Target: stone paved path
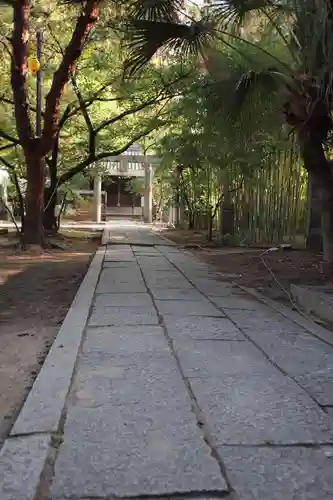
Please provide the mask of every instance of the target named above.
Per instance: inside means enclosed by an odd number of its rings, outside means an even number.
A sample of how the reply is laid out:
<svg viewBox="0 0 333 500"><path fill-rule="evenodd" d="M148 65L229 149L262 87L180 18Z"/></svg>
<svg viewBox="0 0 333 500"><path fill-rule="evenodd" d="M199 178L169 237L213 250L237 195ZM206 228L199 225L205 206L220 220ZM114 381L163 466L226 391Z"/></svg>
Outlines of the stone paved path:
<svg viewBox="0 0 333 500"><path fill-rule="evenodd" d="M206 264L198 262L191 254L180 251L138 225L111 233L114 241L122 244L108 244L67 405L63 436L54 467L50 498L54 500L126 497L166 497L221 498L245 500L327 500L333 497L333 349L300 326L218 278Z"/></svg>

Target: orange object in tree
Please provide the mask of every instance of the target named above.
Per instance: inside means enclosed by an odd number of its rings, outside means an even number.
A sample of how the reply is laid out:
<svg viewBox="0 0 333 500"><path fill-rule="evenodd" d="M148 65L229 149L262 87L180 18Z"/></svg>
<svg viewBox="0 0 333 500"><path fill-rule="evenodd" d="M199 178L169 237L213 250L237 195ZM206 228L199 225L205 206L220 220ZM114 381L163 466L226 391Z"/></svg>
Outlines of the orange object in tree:
<svg viewBox="0 0 333 500"><path fill-rule="evenodd" d="M34 73L38 72L40 69L40 64L39 60L35 57L34 58L33 56L28 58L28 67L31 72Z"/></svg>

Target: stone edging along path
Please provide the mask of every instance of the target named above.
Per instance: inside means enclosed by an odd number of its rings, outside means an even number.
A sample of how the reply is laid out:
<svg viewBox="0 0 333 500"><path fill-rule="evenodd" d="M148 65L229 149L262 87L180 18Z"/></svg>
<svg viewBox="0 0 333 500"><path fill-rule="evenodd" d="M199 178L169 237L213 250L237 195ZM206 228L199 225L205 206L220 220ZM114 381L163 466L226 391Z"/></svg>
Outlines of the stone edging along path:
<svg viewBox="0 0 333 500"><path fill-rule="evenodd" d="M57 440L57 434L63 424L66 400L75 368L77 358L95 290L101 270L106 248L100 247L97 251L93 259L42 367L14 424L9 437L5 441L0 453L0 500L33 500L39 487L42 474L52 449L52 443Z"/></svg>

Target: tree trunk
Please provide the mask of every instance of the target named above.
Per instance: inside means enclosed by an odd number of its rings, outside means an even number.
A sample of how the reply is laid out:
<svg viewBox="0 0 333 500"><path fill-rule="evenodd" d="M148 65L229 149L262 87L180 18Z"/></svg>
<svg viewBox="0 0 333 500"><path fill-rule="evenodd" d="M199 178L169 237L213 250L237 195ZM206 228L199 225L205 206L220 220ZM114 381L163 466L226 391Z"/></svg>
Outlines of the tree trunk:
<svg viewBox="0 0 333 500"><path fill-rule="evenodd" d="M44 202L44 188L45 166L45 160L38 155L27 151L25 155L27 168L27 187L25 199L25 204L26 212L24 230L24 240L25 244L43 246L44 242L44 236L42 220Z"/></svg>
<svg viewBox="0 0 333 500"><path fill-rule="evenodd" d="M324 260L327 262L333 262L333 179L330 162L326 158L323 144L323 140L321 136L317 137L316 130L305 133L299 135L302 156L304 161L304 166L309 173L311 178L318 187L321 194L321 231L323 247Z"/></svg>
<svg viewBox="0 0 333 500"><path fill-rule="evenodd" d="M308 174L308 223L306 241L306 248L309 250L320 252L323 250L323 243L321 231L321 190L320 185L317 180L315 175L311 171Z"/></svg>
<svg viewBox="0 0 333 500"><path fill-rule="evenodd" d="M194 215L190 210L189 212L188 229L191 230L195 229L194 228Z"/></svg>
<svg viewBox="0 0 333 500"><path fill-rule="evenodd" d="M55 214L55 210L57 205L57 190L55 186L51 186L44 189L44 201L43 224L44 230L51 232L57 231L57 219Z"/></svg>
<svg viewBox="0 0 333 500"><path fill-rule="evenodd" d="M211 207L210 207L207 213L208 231L207 238L210 243L213 239L213 222L215 214L213 214L212 209Z"/></svg>
<svg viewBox="0 0 333 500"><path fill-rule="evenodd" d="M323 260L326 262L333 263L333 194L332 190L326 190L324 187L322 190L322 203L321 224L323 244Z"/></svg>
<svg viewBox="0 0 333 500"><path fill-rule="evenodd" d="M220 209L220 234L223 236L227 234L234 235L235 229L235 220L234 207L231 194L231 173L227 167L223 175L223 183L221 186L221 194L223 191L224 197L221 196Z"/></svg>
<svg viewBox="0 0 333 500"><path fill-rule="evenodd" d="M15 171L13 169L12 174L13 182L15 186L16 190L19 208L19 214L21 222L21 234L24 234L25 216L25 211L24 200L19 182L18 177Z"/></svg>
<svg viewBox="0 0 333 500"><path fill-rule="evenodd" d="M235 221L234 208L233 204L228 204L224 202L222 203L221 204L221 213L220 230L222 235L231 234L229 235L234 235L235 231Z"/></svg>

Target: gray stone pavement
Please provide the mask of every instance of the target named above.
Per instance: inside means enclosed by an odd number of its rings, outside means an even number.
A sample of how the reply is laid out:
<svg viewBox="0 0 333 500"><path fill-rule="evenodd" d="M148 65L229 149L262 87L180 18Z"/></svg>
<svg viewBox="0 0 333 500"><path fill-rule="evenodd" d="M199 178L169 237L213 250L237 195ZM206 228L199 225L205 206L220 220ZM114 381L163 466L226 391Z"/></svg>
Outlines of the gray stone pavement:
<svg viewBox="0 0 333 500"><path fill-rule="evenodd" d="M42 480L36 498L40 500L68 500L161 497L243 500L333 500L333 347L317 338L303 327L219 278L209 267L190 254L170 245L142 225L128 223L124 230L121 225L110 227L105 237L111 241L107 246L70 388L57 432L28 435L22 445L19 433L8 440L3 455L7 480L2 500L35 500L24 471L24 463L33 479L41 474ZM26 495L14 494L17 475L13 474L13 458L20 453L16 467L22 476ZM50 438L52 443L46 467L41 471Z"/></svg>

